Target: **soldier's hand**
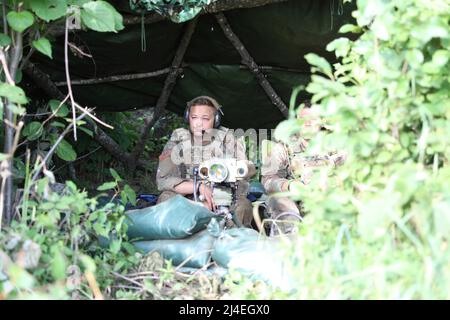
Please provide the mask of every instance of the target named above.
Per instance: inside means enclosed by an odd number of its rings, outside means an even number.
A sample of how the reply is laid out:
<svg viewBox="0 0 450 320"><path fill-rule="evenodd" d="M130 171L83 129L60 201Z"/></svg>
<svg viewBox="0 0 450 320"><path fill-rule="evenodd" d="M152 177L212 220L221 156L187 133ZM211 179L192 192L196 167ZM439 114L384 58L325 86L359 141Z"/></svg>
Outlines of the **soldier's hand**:
<svg viewBox="0 0 450 320"><path fill-rule="evenodd" d="M204 199L204 202L203 202L208 209L212 211L214 211L216 208L213 199L212 193L212 189L208 186L203 183L200 186L200 195L202 195Z"/></svg>

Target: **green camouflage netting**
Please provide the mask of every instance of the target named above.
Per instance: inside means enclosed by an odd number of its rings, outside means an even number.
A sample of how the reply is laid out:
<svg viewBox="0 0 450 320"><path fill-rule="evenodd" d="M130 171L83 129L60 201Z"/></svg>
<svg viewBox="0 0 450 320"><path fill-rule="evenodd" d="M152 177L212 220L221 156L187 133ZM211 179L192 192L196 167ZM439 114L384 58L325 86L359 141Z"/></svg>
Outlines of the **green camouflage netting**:
<svg viewBox="0 0 450 320"><path fill-rule="evenodd" d="M204 7L218 0L130 0L130 6L133 11L139 12L154 11L166 17L170 18L173 22L180 23L187 21L195 17L202 9Z"/></svg>

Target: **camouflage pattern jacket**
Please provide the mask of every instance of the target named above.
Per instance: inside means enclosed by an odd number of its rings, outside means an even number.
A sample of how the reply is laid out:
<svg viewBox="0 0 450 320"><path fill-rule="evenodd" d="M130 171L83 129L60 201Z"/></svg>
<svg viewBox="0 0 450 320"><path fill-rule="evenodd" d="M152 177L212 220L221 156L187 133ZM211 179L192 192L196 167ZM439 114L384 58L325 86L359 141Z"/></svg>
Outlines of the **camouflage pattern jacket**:
<svg viewBox="0 0 450 320"><path fill-rule="evenodd" d="M313 172L317 167L331 166L335 165L333 153L330 153L324 156L307 156L303 154L306 147L306 143L304 139L296 137L290 144L279 143L267 140L263 141L262 150L262 154L261 181L268 194L282 191L281 186L286 182L292 179L297 179L306 184L310 181Z"/></svg>
<svg viewBox="0 0 450 320"><path fill-rule="evenodd" d="M189 129L181 128L176 129L172 134L170 139L165 146L159 158L159 163L156 178L157 186L159 191L173 191L176 186L182 182L193 179L193 168L198 165L203 161L208 160L214 157L225 158L235 158L238 160L246 160L245 145L243 139L236 139L232 131L224 127L220 127L217 129L213 129L204 135L203 143L194 143L193 136Z"/></svg>

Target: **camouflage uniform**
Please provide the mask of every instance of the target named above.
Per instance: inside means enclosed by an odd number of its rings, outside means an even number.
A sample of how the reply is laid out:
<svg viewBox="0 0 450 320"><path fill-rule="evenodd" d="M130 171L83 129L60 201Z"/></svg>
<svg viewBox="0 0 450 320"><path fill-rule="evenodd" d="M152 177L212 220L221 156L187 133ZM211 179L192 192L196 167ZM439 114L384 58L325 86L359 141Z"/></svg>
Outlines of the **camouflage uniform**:
<svg viewBox="0 0 450 320"><path fill-rule="evenodd" d="M159 158L159 164L156 179L158 190L162 192L158 199L158 203L162 202L176 195L175 187L185 181L193 180L193 169L202 162L215 157L222 158L235 158L238 160L246 160L245 149L245 145L242 139L237 140L229 129L220 126L218 129L211 129L214 134L208 133L204 134L203 145L194 145L193 136L189 129L181 128L175 130L170 139L165 146L162 153ZM243 180L238 182L236 196L237 200L235 206L230 210L234 211L240 222L245 226L249 226L252 219L252 210L251 203L246 197L248 189L248 181Z"/></svg>
<svg viewBox="0 0 450 320"><path fill-rule="evenodd" d="M291 153L299 153L304 151L303 143L297 140L292 143L290 147L284 144L265 140L263 147L263 154L261 172L261 181L266 191L270 195L282 191L281 189L283 184L294 178L290 160ZM299 207L296 202L286 197L279 197L269 196L269 197L266 203L272 218L276 218L280 214L284 212L293 212L300 215Z"/></svg>
<svg viewBox="0 0 450 320"><path fill-rule="evenodd" d="M286 144L267 141L263 148L263 161L261 170L262 182L263 185L269 195L278 192L282 192L281 188L284 183L294 179L301 181L305 186L309 183L316 168L336 165L333 155L337 153L335 151L324 156L306 156L303 154L306 147L306 141L298 136L292 138L290 143ZM267 203L268 209L274 219L283 212L292 212L300 214L300 205L294 201L286 197L272 197L268 199Z"/></svg>

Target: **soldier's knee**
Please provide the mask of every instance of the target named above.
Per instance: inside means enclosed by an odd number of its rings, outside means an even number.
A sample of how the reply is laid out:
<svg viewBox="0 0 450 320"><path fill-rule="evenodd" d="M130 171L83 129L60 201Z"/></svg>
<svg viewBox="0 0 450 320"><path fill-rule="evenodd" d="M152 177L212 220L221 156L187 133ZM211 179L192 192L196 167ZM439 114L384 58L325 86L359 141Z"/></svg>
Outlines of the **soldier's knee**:
<svg viewBox="0 0 450 320"><path fill-rule="evenodd" d="M245 197L241 197L237 200L236 205L236 207L235 214L237 218L242 225L246 227L251 227L251 223L253 218L252 211L252 205L250 201L246 198Z"/></svg>
<svg viewBox="0 0 450 320"><path fill-rule="evenodd" d="M299 207L296 202L286 197L276 197L272 196L271 198L270 196L267 202L268 210L271 216L271 218L276 218L276 217L284 212L292 212L297 214L300 215L300 211Z"/></svg>
<svg viewBox="0 0 450 320"><path fill-rule="evenodd" d="M157 205L158 204L162 202L166 201L171 198L177 195L177 193L173 191L163 191L159 196L157 201Z"/></svg>

